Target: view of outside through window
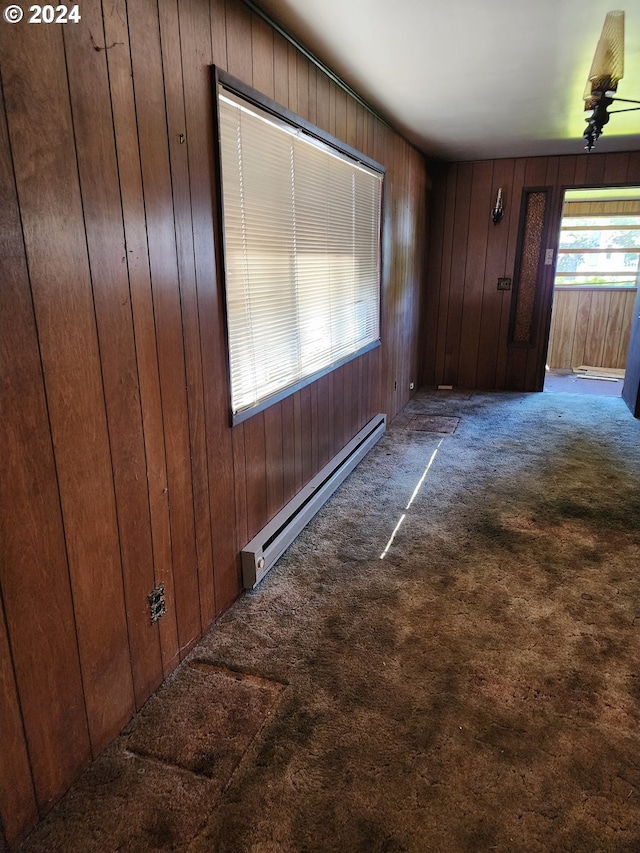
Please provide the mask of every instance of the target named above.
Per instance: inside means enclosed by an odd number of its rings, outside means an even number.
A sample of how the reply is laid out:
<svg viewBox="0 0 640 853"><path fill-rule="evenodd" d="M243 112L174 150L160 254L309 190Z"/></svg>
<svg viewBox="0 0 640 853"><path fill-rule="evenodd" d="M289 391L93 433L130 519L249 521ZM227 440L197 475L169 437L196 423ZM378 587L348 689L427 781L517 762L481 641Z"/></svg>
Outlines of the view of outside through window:
<svg viewBox="0 0 640 853"><path fill-rule="evenodd" d="M233 418L239 419L351 357L377 345L380 339L380 225L383 174L350 154L336 149L315 136L223 88L218 91L224 222L225 288Z"/></svg>
<svg viewBox="0 0 640 853"><path fill-rule="evenodd" d="M635 287L638 281L640 254L640 215L602 215L598 216L565 216L562 221L560 241L556 270L555 286L572 286Z"/></svg>

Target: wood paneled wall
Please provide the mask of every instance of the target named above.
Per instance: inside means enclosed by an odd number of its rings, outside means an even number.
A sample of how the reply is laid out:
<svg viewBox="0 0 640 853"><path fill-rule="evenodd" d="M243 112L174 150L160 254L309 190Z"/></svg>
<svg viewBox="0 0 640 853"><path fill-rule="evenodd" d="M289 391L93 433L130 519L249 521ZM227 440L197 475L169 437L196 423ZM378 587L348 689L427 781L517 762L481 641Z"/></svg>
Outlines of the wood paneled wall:
<svg viewBox="0 0 640 853"><path fill-rule="evenodd" d="M547 355L547 363L550 368L567 370L583 365L611 368L625 369L637 288L619 289L587 289L555 288L552 318Z"/></svg>
<svg viewBox="0 0 640 853"><path fill-rule="evenodd" d="M83 0L79 25L1 26L0 190L2 287L0 291L0 532L2 544L0 587L0 834L14 845L123 726L240 591L239 549L379 410L393 417L409 398L409 383L418 381L419 302L423 288L424 203L428 178L423 157L347 94L239 0ZM385 165L383 241L383 345L231 430L228 391L220 286L222 264L217 249L210 64L216 64ZM150 624L147 594L164 582L168 609L158 623Z"/></svg>
<svg viewBox="0 0 640 853"><path fill-rule="evenodd" d="M535 331L535 342L531 347L507 346L512 291L497 291L497 277L514 277L522 189L549 187L552 193L549 249L556 251L564 189L640 183L640 151L613 154L581 153L575 156L523 158L448 164L432 169L434 181L430 202L429 257L424 317L423 382L430 385L444 384L477 389L541 390L551 314L552 276L547 274L541 286L541 309ZM494 225L490 218L499 187L503 189L505 214L501 223Z"/></svg>

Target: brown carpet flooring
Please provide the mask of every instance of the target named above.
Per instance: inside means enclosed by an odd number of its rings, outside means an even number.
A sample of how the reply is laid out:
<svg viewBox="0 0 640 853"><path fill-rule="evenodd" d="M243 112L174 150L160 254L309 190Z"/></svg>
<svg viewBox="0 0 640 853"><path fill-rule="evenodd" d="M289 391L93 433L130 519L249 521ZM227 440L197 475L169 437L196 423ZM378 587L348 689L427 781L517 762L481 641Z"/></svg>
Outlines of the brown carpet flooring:
<svg viewBox="0 0 640 853"><path fill-rule="evenodd" d="M640 489L640 427L619 398L555 394L468 394L452 392L419 393L374 449L305 530L258 589L238 601L22 847L24 853L138 851L253 853L522 851L528 853L640 851L639 645Z"/></svg>

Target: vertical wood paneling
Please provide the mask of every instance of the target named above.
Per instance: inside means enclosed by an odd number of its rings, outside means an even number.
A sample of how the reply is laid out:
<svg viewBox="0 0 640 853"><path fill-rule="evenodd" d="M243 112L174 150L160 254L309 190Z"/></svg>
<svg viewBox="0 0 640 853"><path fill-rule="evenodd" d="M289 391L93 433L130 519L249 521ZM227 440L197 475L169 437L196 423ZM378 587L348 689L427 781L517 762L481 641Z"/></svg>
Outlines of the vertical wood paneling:
<svg viewBox="0 0 640 853"><path fill-rule="evenodd" d="M612 293L610 298L604 336L604 343L602 355L602 366L612 365L617 368L617 361L620 344L623 333L622 323L624 315L625 301L624 297L627 294L622 294L623 298L620 298L618 293Z"/></svg>
<svg viewBox="0 0 640 853"><path fill-rule="evenodd" d="M344 369L342 367L333 373L333 382L334 404L333 410L334 414L333 418L334 434L334 452L338 452L346 443L345 437L346 433L344 405Z"/></svg>
<svg viewBox="0 0 640 853"><path fill-rule="evenodd" d="M629 350L630 340L634 314L634 308L637 294L629 293L626 296L624 313L622 319L622 332L618 351L616 359L616 367L621 368L626 367L627 355Z"/></svg>
<svg viewBox="0 0 640 853"><path fill-rule="evenodd" d="M120 186L120 195L126 247L125 260L129 281L144 437L151 533L156 583L164 583L168 608L167 612L158 624L164 677L168 676L179 660L179 651L172 567L172 555L163 421L148 251L130 52L125 0L118 0L105 10L104 25L105 44L117 45L119 49L105 52L108 63L111 102Z"/></svg>
<svg viewBox="0 0 640 853"><path fill-rule="evenodd" d="M327 132L330 132L330 85L329 80L326 75L318 72L316 80L316 95L317 125ZM368 155L373 156L370 150Z"/></svg>
<svg viewBox="0 0 640 853"><path fill-rule="evenodd" d="M246 459L245 438L245 424L243 423L235 427L232 433L232 439L234 470L234 489L235 511L237 534L236 540L238 552L242 550L249 540L248 527Z"/></svg>
<svg viewBox="0 0 640 853"><path fill-rule="evenodd" d="M319 423L318 400L318 388L317 383L313 383L310 387L311 407L311 426L312 434L311 457L311 466L312 476L320 470L319 459Z"/></svg>
<svg viewBox="0 0 640 853"><path fill-rule="evenodd" d="M519 231L520 207L522 190L525 184L526 159L519 159L515 161L513 183L510 193L512 203L507 209L503 222L508 223L508 239L504 275L512 278L512 286ZM500 334L496 372L496 387L501 390L508 387L508 378L513 368L507 341L510 318L511 300L512 289L501 304Z"/></svg>
<svg viewBox="0 0 640 853"><path fill-rule="evenodd" d="M273 99L275 95L274 68L274 31L264 20L252 12L251 18L252 52L252 69L253 85L265 95Z"/></svg>
<svg viewBox="0 0 640 853"><path fill-rule="evenodd" d="M460 227L454 228L451 257L450 285L443 373L442 383L447 384L458 384L458 367L460 350L462 313L463 309L464 287L467 260L466 247L470 218L470 203L472 186L473 168L472 164L461 164L457 171L455 210L456 223Z"/></svg>
<svg viewBox="0 0 640 853"><path fill-rule="evenodd" d="M317 382L317 403L318 409L317 420L318 442L318 467L319 469L328 463L331 457L330 412L329 383L329 376L324 376Z"/></svg>
<svg viewBox="0 0 640 853"><path fill-rule="evenodd" d="M538 390L544 369L551 316L552 268L545 268L541 280L540 309L532 347L511 347L507 345L511 292L495 293L497 277L513 277L523 187L549 187L551 231L547 247L556 247L563 188L640 182L640 157L634 152L608 155L546 157L450 164L435 171L428 236L430 247L427 275L426 316L423 320L423 379L430 384L472 385L487 389ZM576 347L586 348L590 357L603 356L584 329L585 304L576 309ZM505 217L498 226L486 225L498 185L502 186L505 197ZM622 325L617 317L611 322L612 338L607 340L607 358L614 359L614 350L621 345L616 331ZM495 178L489 184L485 175L492 166ZM479 318L479 335L475 318Z"/></svg>
<svg viewBox="0 0 640 853"><path fill-rule="evenodd" d="M576 360L571 362L577 366L585 363L584 357L589 321L589 317L591 310L591 292L584 292L579 295L575 326L573 336L572 359Z"/></svg>
<svg viewBox="0 0 640 853"><path fill-rule="evenodd" d="M440 175L429 198L428 208L429 224L427 282L431 282L432 286L426 287L424 324L425 360L422 372L422 381L432 385L437 384L436 376L441 377L444 354L444 347L437 344L443 340L446 327L448 309L449 275L451 260L450 242L453 235L453 227L455 186L453 177L446 173Z"/></svg>
<svg viewBox="0 0 640 853"><path fill-rule="evenodd" d="M311 390L309 386L305 386L299 393L300 403L301 469L301 483L305 484L313 477L315 473L312 462L313 456L313 450L314 428L312 421L311 402Z"/></svg>
<svg viewBox="0 0 640 853"><path fill-rule="evenodd" d="M414 219L412 242L416 250L414 257L420 264L419 270L414 267L414 275L417 288L414 298L414 323L415 345L412 366L412 379L415 383L415 388L422 384L422 355L424 348L423 323L422 318L425 314L426 294L426 287L421 279L426 273L426 267L428 255L428 241L425 237L427 226L427 209L430 184L428 177L421 168L421 164L414 151L413 160L413 175L418 181L414 198L414 202L419 205L419 214Z"/></svg>
<svg viewBox="0 0 640 853"><path fill-rule="evenodd" d="M346 141L347 131L347 96L343 89L334 86L335 94L335 103L334 107L335 117L335 134L337 138L342 139Z"/></svg>
<svg viewBox="0 0 640 853"><path fill-rule="evenodd" d="M292 395L293 405L293 462L294 484L294 494L298 492L304 486L303 477L303 443L305 439L302 433L302 409L300 392L299 391Z"/></svg>
<svg viewBox="0 0 640 853"><path fill-rule="evenodd" d="M387 344L391 337L389 332L393 322L393 303L390 291L392 279L390 272L392 268L392 235L389 228L382 228L381 256L381 300L386 310L381 313L381 335L382 347L387 348ZM388 401L388 390L393 384L393 367L390 363L390 359L383 359L378 354L378 367L380 371L381 381L378 387L377 402L381 409L386 409ZM383 185L382 204L382 218L383 224L393 222L393 206L392 175L387 174ZM383 149L384 127L376 122L374 141L373 157L381 163L385 156ZM338 450L341 431L334 422L334 448ZM337 387L337 374L333 379L333 390L337 399L342 387ZM330 106L335 108L335 94L332 87L330 93Z"/></svg>
<svg viewBox="0 0 640 853"><path fill-rule="evenodd" d="M591 157L590 155L584 158L587 161L584 181L587 186L596 186L602 184L604 181L605 167L607 159L607 155L601 155L595 158Z"/></svg>
<svg viewBox="0 0 640 853"><path fill-rule="evenodd" d="M155 585L141 409L127 266L121 262L126 250L122 218L114 216L105 221L104 210L120 212L120 198L105 50L96 50L79 29L63 28L64 33L80 183L98 332L113 468L129 638L136 703L138 709L162 681L162 665L158 627L150 625L147 596ZM83 15L92 33L102 33L101 4L96 0L91 0L83 6Z"/></svg>
<svg viewBox="0 0 640 853"><path fill-rule="evenodd" d="M504 303L508 302L509 292L497 290L497 279L503 276L508 245L509 229L501 223L495 224L491 220L488 226L488 237L483 288L478 351L485 354L484 358L478 359L476 381L476 388L496 388L501 319L504 314ZM499 187L503 189L503 203L511 207L512 199L505 195L505 188L513 186L514 164L513 159L495 162L490 197L494 205Z"/></svg>
<svg viewBox="0 0 640 853"><path fill-rule="evenodd" d="M288 49L287 42L279 33L274 33L274 98L276 102L284 106L288 106L288 79L289 75L288 68Z"/></svg>
<svg viewBox="0 0 640 853"><path fill-rule="evenodd" d="M295 494L297 490L295 465L296 451L294 397L290 396L284 399L281 404L282 422L283 466L283 503L287 503Z"/></svg>
<svg viewBox="0 0 640 853"><path fill-rule="evenodd" d="M551 368L559 364L571 363L574 341L574 333L576 328L579 303L577 298L572 299L570 294L565 291L560 291L555 294L555 308L554 312L556 324L555 334L552 339L550 336L548 363ZM562 334L563 329L567 330L567 334Z"/></svg>
<svg viewBox="0 0 640 853"><path fill-rule="evenodd" d="M298 79L297 75L298 63L298 56L294 46L288 43L287 48L288 87L287 97L289 109L294 112L298 112Z"/></svg>
<svg viewBox="0 0 640 853"><path fill-rule="evenodd" d="M364 386L364 377L367 364L366 358L359 358L356 368L357 373L356 378L355 395L356 393L357 414L358 424L363 425L367 419L365 415L368 410L366 392ZM316 394L316 407L317 405L317 392Z"/></svg>
<svg viewBox="0 0 640 853"><path fill-rule="evenodd" d="M267 519L271 519L284 505L284 478L283 455L283 431L282 404L277 404L268 408L264 413L265 438L266 477Z"/></svg>
<svg viewBox="0 0 640 853"><path fill-rule="evenodd" d="M486 257L490 219L490 209L487 205L487 198L490 198L493 178L493 162L483 161L473 165L472 186L469 213L469 231L466 249L467 253L462 299L461 338L465 345L459 348L458 379L460 385L471 388L476 387L477 356L483 307L483 297Z"/></svg>
<svg viewBox="0 0 640 853"><path fill-rule="evenodd" d="M541 318L534 316L532 346L526 348L526 363L523 373L518 372L518 377L514 386L528 391L542 390L544 377L545 337ZM527 159L525 182L528 187L540 186L549 187L545 210L545 220L549 221L552 215L554 193L553 188L553 176L557 171L557 157L547 158L536 157ZM536 290L539 295L537 299L538 303L550 304L553 285L552 267L546 265L539 268ZM553 240L547 235L546 247ZM514 349L510 350L515 356Z"/></svg>
<svg viewBox="0 0 640 853"><path fill-rule="evenodd" d="M319 72L315 66L309 66L309 93L308 114L310 122L317 125L317 79Z"/></svg>
<svg viewBox="0 0 640 853"><path fill-rule="evenodd" d="M580 365L624 369L626 360L636 290L608 292L559 290L555 293L551 332L549 337L548 366L553 369L569 370Z"/></svg>
<svg viewBox="0 0 640 853"><path fill-rule="evenodd" d="M558 303L557 294L554 301L554 306L555 310L553 312L550 329L547 363L550 367L555 362L558 357L558 353L560 341L557 332L559 325L560 315L562 312L561 304Z"/></svg>
<svg viewBox="0 0 640 853"><path fill-rule="evenodd" d="M214 596L216 613L224 612L238 594L239 560L234 544L235 509L232 436L229 429L228 412L229 389L227 377L226 342L220 331L223 327L223 302L221 290L221 259L215 248L214 235L221 233L213 200L215 191L213 115L209 64L215 61L222 47L210 44L207 35L209 27L214 31L214 19L223 0L215 0L210 9L198 0L190 0L179 4L187 138L198 310L200 321L209 485L210 512L214 549Z"/></svg>
<svg viewBox="0 0 640 853"><path fill-rule="evenodd" d="M550 327L549 342L547 359L547 363L550 365L556 345L554 342L555 331L557 327L557 313L558 312L554 311L552 317Z"/></svg>
<svg viewBox="0 0 640 853"><path fill-rule="evenodd" d="M209 18L211 45L211 60L214 65L227 69L226 21L226 7L225 0L209 0ZM206 9L206 4L199 4L202 6Z"/></svg>
<svg viewBox="0 0 640 853"><path fill-rule="evenodd" d="M157 345L165 436L173 564L173 577L179 645L182 656L199 635L201 626L192 479L189 461L191 453L183 334L174 212L168 145L166 109L157 7L151 2L129 6L129 24L140 149L140 154Z"/></svg>
<svg viewBox="0 0 640 853"><path fill-rule="evenodd" d="M80 195L67 76L61 28L16 26L7 40L3 39L3 82L18 194L56 462L91 743L96 755L128 720L135 706L127 628L111 457L84 220ZM26 55L38 55L38 64L23 61Z"/></svg>
<svg viewBox="0 0 640 853"><path fill-rule="evenodd" d="M604 171L602 177L603 181L608 184L617 184L626 180L626 176L629 169L629 153L615 156L605 155Z"/></svg>
<svg viewBox="0 0 640 853"><path fill-rule="evenodd" d="M584 358L587 365L601 365L603 360L608 317L611 300L611 293L593 292L592 297Z"/></svg>
<svg viewBox="0 0 640 853"><path fill-rule="evenodd" d="M354 373L358 365L356 361L351 361L344 365L344 373L343 402L345 417L345 444L358 430L358 403L357 392L355 385Z"/></svg>
<svg viewBox="0 0 640 853"><path fill-rule="evenodd" d="M7 843L17 843L38 820L38 812L17 689L9 646L3 604L0 596L0 695L3 699L0 703L0 804L0 828L4 830Z"/></svg>
<svg viewBox="0 0 640 853"><path fill-rule="evenodd" d="M251 35L252 25L251 11L245 5L237 0L226 0L226 38L227 70L234 76L240 79L248 85L252 85L252 70L253 66L252 51L252 39Z"/></svg>
<svg viewBox="0 0 640 853"><path fill-rule="evenodd" d="M332 135L336 136L336 97L337 87L330 79L328 83L329 89L329 112L328 116L329 126L328 130Z"/></svg>
<svg viewBox="0 0 640 853"><path fill-rule="evenodd" d="M397 351L391 345L397 334L399 321L400 305L399 271L397 266L401 261L399 240L401 231L401 200L396 189L399 178L400 162L390 177L391 220L394 224L393 230L389 231L388 240L389 264L390 273L389 278L389 296L388 307L389 321L385 343L391 356L386 360L387 372L383 374L383 380L386 380L386 391L385 410L396 411L399 382ZM382 149L386 156L393 157L393 141L384 127L382 135Z"/></svg>
<svg viewBox="0 0 640 853"><path fill-rule="evenodd" d="M419 315L422 284L426 171L424 159L238 0L141 0L137 3L87 1L81 23L71 29L17 26L3 40L2 84L7 95L7 132L2 137L3 173L16 176L16 187L2 185L2 279L12 284L0 291L2 386L0 513L4 549L0 580L6 627L0 626L0 672L5 700L1 711L0 808L3 832L13 844L64 790L191 647L211 619L231 604L240 592L239 549L379 410L392 418L410 397L409 381L417 381ZM383 231L382 345L238 426L230 427L228 383L210 66L213 62L386 166ZM164 583L168 612L152 626L146 596L156 583ZM38 55L39 67L24 62L24 55Z"/></svg>
<svg viewBox="0 0 640 853"><path fill-rule="evenodd" d="M356 111L356 124L355 147L364 152L366 148L366 138L364 125L366 120L366 111L360 104L355 105Z"/></svg>
<svg viewBox="0 0 640 853"><path fill-rule="evenodd" d="M558 188L574 185L578 180L576 170L578 162L582 162L582 158L574 155L559 158L557 185ZM562 200L559 202L562 204Z"/></svg>
<svg viewBox="0 0 640 853"><path fill-rule="evenodd" d="M345 141L353 147L358 147L357 130L357 115L358 105L352 98L346 98L346 124Z"/></svg>
<svg viewBox="0 0 640 853"><path fill-rule="evenodd" d="M558 178L560 165L560 157L556 156L554 157L546 157L546 166L544 184L547 186L556 186Z"/></svg>
<svg viewBox="0 0 640 853"><path fill-rule="evenodd" d="M406 286L407 280L411 275L408 256L410 236L409 222L407 214L409 207L408 198L411 192L408 180L408 148L400 140L396 139L394 149L394 159L398 160L400 168L399 173L400 184L403 188L398 211L398 224L395 242L397 254L397 260L394 265L397 272L398 300L398 311L395 341L403 331L411 341L411 288ZM408 375L409 361L401 355L400 351L396 349L396 374L398 379L399 400L404 394L409 382Z"/></svg>
<svg viewBox="0 0 640 853"><path fill-rule="evenodd" d="M305 57L296 52L296 62L295 75L297 83L297 105L296 112L302 117L309 121L309 64Z"/></svg>
<svg viewBox="0 0 640 853"><path fill-rule="evenodd" d="M35 820L31 773L39 808L44 811L60 795L91 756L77 645L73 606L58 487L37 334L15 188L12 179L0 182L0 210L3 218L0 233L0 414L0 536L2 543L0 589L9 638L0 648L3 718L0 722L0 810L10 842ZM12 170L4 108L0 112L0 171L9 178ZM10 698L15 666L18 695L15 705ZM25 737L29 747L30 769L25 767ZM16 717L19 702L21 721Z"/></svg>
<svg viewBox="0 0 640 853"><path fill-rule="evenodd" d="M200 215L194 224L191 206L198 212L197 199L192 199L190 179L189 148L193 120L187 122L185 96L194 82L188 72L195 65L202 67L211 63L208 13L202 22L197 19L197 10L206 8L187 2L180 5L180 20L176 0L158 0L162 52L173 199L180 298L182 317L189 428L196 551L201 625L206 626L213 618L216 611L215 603L207 449L206 444L203 371L196 277L196 259L202 256L196 247ZM191 46L183 67L181 60L181 37ZM183 72L187 72L187 79L183 82ZM209 219L209 232L213 226ZM194 133L194 143L199 136Z"/></svg>
<svg viewBox="0 0 640 853"><path fill-rule="evenodd" d="M546 186L547 173L549 160L556 158L536 157L532 157L525 160L525 185L528 187L537 187Z"/></svg>
<svg viewBox="0 0 640 853"><path fill-rule="evenodd" d="M265 425L264 413L260 413L244 422L245 464L245 469L247 500L247 523L249 540L265 525L267 518L267 489L266 468Z"/></svg>
<svg viewBox="0 0 640 853"><path fill-rule="evenodd" d="M591 152L588 157L583 156L574 158L575 162L574 183L577 186L585 186L587 183L587 172L588 162L591 158Z"/></svg>

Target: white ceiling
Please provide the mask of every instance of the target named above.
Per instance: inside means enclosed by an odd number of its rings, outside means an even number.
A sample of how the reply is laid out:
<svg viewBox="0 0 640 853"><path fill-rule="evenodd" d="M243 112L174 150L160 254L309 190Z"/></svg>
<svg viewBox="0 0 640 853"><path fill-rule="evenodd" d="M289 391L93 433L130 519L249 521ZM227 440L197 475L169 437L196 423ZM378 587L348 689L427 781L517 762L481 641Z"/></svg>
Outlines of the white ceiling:
<svg viewBox="0 0 640 853"><path fill-rule="evenodd" d="M580 153L584 147L582 136L585 124L582 95L606 13L616 8L614 0L413 0L256 0L256 4L342 79L429 156L455 161L493 158ZM625 73L617 92L620 97L640 100L640 3L626 1ZM593 151L640 150L640 111L612 117ZM633 105L616 104L613 110Z"/></svg>

